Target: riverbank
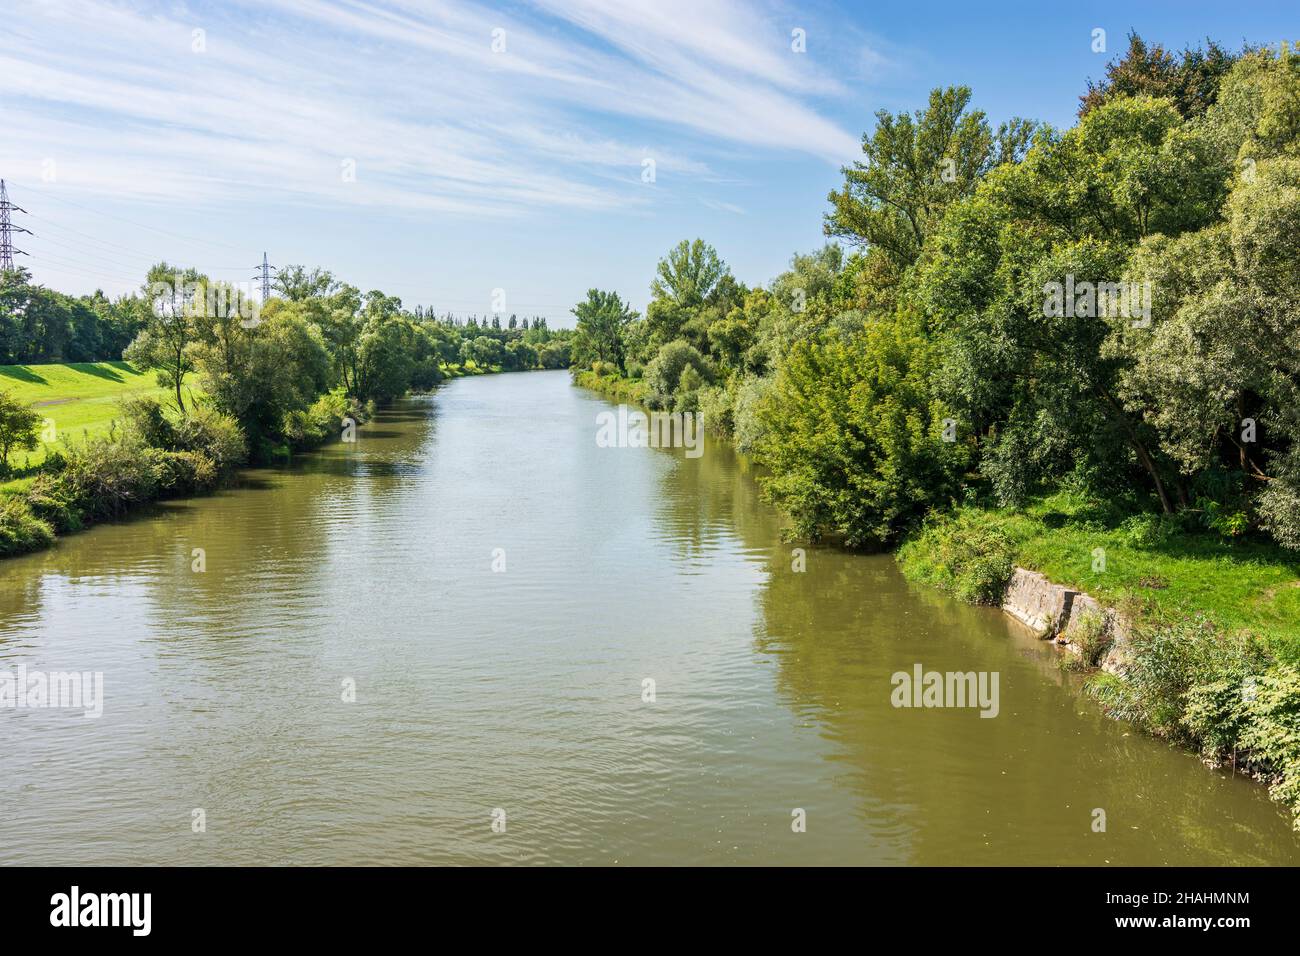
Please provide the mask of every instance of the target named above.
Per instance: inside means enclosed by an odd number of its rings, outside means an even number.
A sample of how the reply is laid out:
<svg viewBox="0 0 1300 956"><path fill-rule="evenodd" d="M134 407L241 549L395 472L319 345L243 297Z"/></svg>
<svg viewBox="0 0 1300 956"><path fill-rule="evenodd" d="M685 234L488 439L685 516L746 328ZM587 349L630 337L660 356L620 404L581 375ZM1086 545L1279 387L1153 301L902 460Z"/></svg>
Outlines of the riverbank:
<svg viewBox="0 0 1300 956"><path fill-rule="evenodd" d="M0 486L0 559L50 547L61 537L106 520L122 517L156 502L208 494L237 481L238 470L249 463L249 448L233 422L208 410L183 420L160 403L170 392L152 385L153 378L125 363L96 363L92 365L6 366L9 376L29 383L27 399L34 388L75 388L76 394L62 401L78 403L77 421L85 426L79 440L42 442L39 463L27 466ZM270 450L276 460L345 439L345 424L354 429L374 416L375 403L360 403L336 391L319 397L313 405L292 419L280 445ZM501 373L504 368L467 362L440 366L440 380ZM107 383L87 389L82 379L89 376ZM56 436L67 434L66 419L56 422Z"/></svg>
<svg viewBox="0 0 1300 956"><path fill-rule="evenodd" d="M151 397L165 402L172 391L159 385L154 371L140 369L125 361L20 365L0 365L0 390L37 412L44 421L38 446L30 451L15 452L9 464L18 475L35 472L49 454L67 450L69 443L108 434L114 421L121 416L119 402L130 397Z"/></svg>
<svg viewBox="0 0 1300 956"><path fill-rule="evenodd" d="M159 401L147 395L125 398L108 433L82 439L48 456L34 472L0 487L0 559L50 547L61 537L111 519L121 518L155 502L204 495L235 482L239 470L250 462L247 438L233 419L201 405L185 416L167 412ZM322 396L290 422L282 449L284 456L335 441L373 414L373 403L363 405L337 392Z"/></svg>
<svg viewBox="0 0 1300 956"><path fill-rule="evenodd" d="M1262 541L1226 541L1217 535L1177 528L1157 516L1109 514L1106 504L1059 492L1021 509L962 508L932 518L902 544L896 557L906 576L975 603L995 605L1073 653L1066 666L1090 672L1085 687L1111 714L1197 752L1212 766L1228 764L1269 784L1271 796L1290 807L1296 828L1300 830L1300 573L1300 561L1278 547Z"/></svg>
<svg viewBox="0 0 1300 956"><path fill-rule="evenodd" d="M997 509L968 506L933 516L897 548L896 559L905 576L974 604L997 606L1064 650L1063 667L1090 674L1083 686L1112 715L1197 752L1212 766L1226 763L1269 784L1271 796L1288 805L1300 830L1300 583L1300 558L1272 543L1256 539L1234 540L1153 514L1139 514L1081 495L1058 491L1019 508ZM574 382L616 401L643 402L644 384L615 374L575 373Z"/></svg>

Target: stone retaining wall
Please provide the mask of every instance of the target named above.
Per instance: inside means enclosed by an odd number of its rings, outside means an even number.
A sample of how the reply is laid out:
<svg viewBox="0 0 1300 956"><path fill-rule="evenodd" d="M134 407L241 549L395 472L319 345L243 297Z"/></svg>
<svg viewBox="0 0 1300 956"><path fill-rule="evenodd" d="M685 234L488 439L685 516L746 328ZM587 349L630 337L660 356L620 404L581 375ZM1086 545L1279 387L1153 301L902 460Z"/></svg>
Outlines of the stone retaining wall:
<svg viewBox="0 0 1300 956"><path fill-rule="evenodd" d="M1116 611L1102 607L1096 599L1083 592L1053 583L1042 574L1017 567L1013 572L1001 605L1003 610L1033 630L1042 639L1051 639L1076 654L1081 651L1072 639L1088 617L1100 619L1104 634L1110 639L1110 646L1101 662L1102 669L1116 674L1121 668L1123 651L1127 635L1127 624Z"/></svg>

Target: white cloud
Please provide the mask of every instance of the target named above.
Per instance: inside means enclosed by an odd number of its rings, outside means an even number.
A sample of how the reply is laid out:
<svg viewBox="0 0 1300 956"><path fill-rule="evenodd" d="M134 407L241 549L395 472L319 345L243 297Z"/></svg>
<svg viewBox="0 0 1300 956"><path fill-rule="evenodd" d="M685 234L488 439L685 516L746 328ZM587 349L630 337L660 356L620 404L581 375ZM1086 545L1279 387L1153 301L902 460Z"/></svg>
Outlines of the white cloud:
<svg viewBox="0 0 1300 956"><path fill-rule="evenodd" d="M839 87L789 51L786 28L761 12L729 0L597 3L592 0L544 0L512 17L469 2L337 0L267 0L205 12L167 4L54 0L9 11L10 30L0 37L0 69L8 79L3 98L9 135L0 145L3 167L29 169L46 156L59 161L61 183L69 190L192 204L272 194L282 201L361 204L463 215L507 216L531 208L614 209L645 201L633 189L643 156L653 156L660 170L684 177L713 177L704 155L721 148L806 153L839 163L856 152L858 140L810 107L805 98L837 94ZM342 183L340 163L356 160L357 182ZM492 53L492 30L505 29L506 52ZM195 30L203 30L204 51L194 52Z"/></svg>

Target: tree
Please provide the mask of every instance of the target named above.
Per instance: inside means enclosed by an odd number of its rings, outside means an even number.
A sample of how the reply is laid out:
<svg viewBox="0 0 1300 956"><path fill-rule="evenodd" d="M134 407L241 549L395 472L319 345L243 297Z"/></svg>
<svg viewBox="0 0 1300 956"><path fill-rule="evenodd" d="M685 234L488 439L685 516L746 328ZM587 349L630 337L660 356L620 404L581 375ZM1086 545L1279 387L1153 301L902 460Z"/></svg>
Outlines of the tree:
<svg viewBox="0 0 1300 956"><path fill-rule="evenodd" d="M36 412L16 399L8 391L0 390L0 473L8 473L10 453L16 449L34 449L38 443L38 432L42 419Z"/></svg>
<svg viewBox="0 0 1300 956"><path fill-rule="evenodd" d="M655 402L659 404L672 405L670 398L683 390L689 391L713 380L714 376L707 359L689 343L679 340L668 343L661 347L653 360L646 366L643 378Z"/></svg>
<svg viewBox="0 0 1300 956"><path fill-rule="evenodd" d="M315 267L310 272L300 265L289 265L280 269L272 281L272 287L289 301L299 302L315 298L326 298L339 290L340 284L330 272Z"/></svg>
<svg viewBox="0 0 1300 956"><path fill-rule="evenodd" d="M204 307L201 298L209 281L194 269L180 270L163 261L153 266L148 272L144 289L150 309L146 323L124 354L125 359L145 369L156 369L160 386L173 388L178 409L183 416L186 411L182 396L184 377L194 369L189 354L189 345L194 339L193 316L196 310Z"/></svg>
<svg viewBox="0 0 1300 956"><path fill-rule="evenodd" d="M1035 126L1021 118L1002 125L994 137L982 111L966 112L971 93L967 86L932 90L927 108L913 114L878 111L875 133L863 136L862 149L866 159L842 169L845 179L843 188L828 195L833 208L825 217L825 233L881 250L899 273L915 262L927 236L951 203L972 193L979 180L995 165L1016 160L1027 147Z"/></svg>
<svg viewBox="0 0 1300 956"><path fill-rule="evenodd" d="M205 311L194 316L194 338L188 353L202 380L204 391L218 409L235 418L254 447L281 434L286 413L306 409L328 386L329 356L320 330L305 319L303 304L274 300L262 309L259 324L245 324L234 289L227 290L235 298L227 308Z"/></svg>
<svg viewBox="0 0 1300 956"><path fill-rule="evenodd" d="M1237 182L1228 201L1226 221L1172 239L1158 234L1143 242L1134 255L1128 271L1162 288L1149 331L1115 322L1105 352L1122 363L1117 392L1128 410L1143 416L1157 431L1161 448L1193 482L1197 496L1223 503L1234 498L1246 505L1257 498L1263 524L1288 546L1300 546L1300 473L1296 468L1300 437L1300 310L1300 272L1293 241L1300 227L1300 159L1280 157L1259 161L1250 179ZM1236 472L1235 493L1212 487L1214 473Z"/></svg>
<svg viewBox="0 0 1300 956"><path fill-rule="evenodd" d="M620 369L625 369L625 360L623 336L628 325L637 318L638 313L630 309L616 292L608 292L592 288L588 290L587 297L570 311L577 318L575 347L585 360L595 360L616 363Z"/></svg>
<svg viewBox="0 0 1300 956"><path fill-rule="evenodd" d="M657 299L666 300L680 308L697 308L710 302L719 285L731 272L713 247L699 238L691 242L682 239L656 266L656 275L651 284L652 295Z"/></svg>
<svg viewBox="0 0 1300 956"><path fill-rule="evenodd" d="M886 545L933 507L956 495L970 450L964 442L943 440L944 407L933 399L929 380L935 369L933 346L926 341L923 323L908 314L901 314L876 320L852 338L833 334L796 343L758 405L762 433L757 446L758 458L771 472L760 481L768 495L792 517L797 533L807 537L838 536L850 547Z"/></svg>
<svg viewBox="0 0 1300 956"><path fill-rule="evenodd" d="M1136 32L1130 32L1128 49L1123 57L1107 64L1105 79L1096 84L1089 80L1087 93L1080 97L1079 117L1083 116L1093 109L1118 98L1143 95L1170 99L1183 118L1193 118L1203 114L1216 102L1221 82L1237 58L1212 41L1208 41L1205 50L1186 48L1178 59L1159 44L1148 45Z"/></svg>

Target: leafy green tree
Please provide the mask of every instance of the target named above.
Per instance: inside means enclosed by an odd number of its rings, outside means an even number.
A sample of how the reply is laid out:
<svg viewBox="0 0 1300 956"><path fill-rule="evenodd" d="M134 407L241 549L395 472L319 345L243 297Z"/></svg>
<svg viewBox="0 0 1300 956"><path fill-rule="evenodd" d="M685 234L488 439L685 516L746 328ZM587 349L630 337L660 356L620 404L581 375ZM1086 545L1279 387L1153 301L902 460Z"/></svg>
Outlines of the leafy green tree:
<svg viewBox="0 0 1300 956"><path fill-rule="evenodd" d="M1169 53L1158 43L1148 45L1135 31L1128 35L1129 45L1123 57L1108 63L1105 78L1097 84L1089 81L1087 94L1080 98L1080 117L1103 104L1123 97L1146 96L1170 99L1183 117L1193 118L1204 114L1216 101L1221 83L1237 58L1212 41L1208 41L1205 48L1186 48L1179 57Z"/></svg>
<svg viewBox="0 0 1300 956"><path fill-rule="evenodd" d="M951 203L972 193L979 180L995 165L1016 160L1026 148L1034 128L1028 121L1017 119L1001 126L995 136L981 111L967 112L971 92L966 86L932 90L927 108L913 114L878 111L876 131L863 137L862 149L866 159L844 168L845 186L829 195L832 210L826 214L826 233L881 250L898 273L912 264L919 255L926 238Z"/></svg>
<svg viewBox="0 0 1300 956"><path fill-rule="evenodd" d="M8 391L0 390L0 473L8 473L10 453L16 449L33 449L37 446L39 428L42 420L40 415L26 405L20 402Z"/></svg>
<svg viewBox="0 0 1300 956"><path fill-rule="evenodd" d="M189 357L201 378L203 390L216 407L236 420L254 447L280 436L286 414L305 409L329 386L329 356L320 330L304 318L301 303L272 300L261 311L259 323L247 323L239 304L237 291L230 289L226 307L201 311L194 318L194 340L189 347Z"/></svg>
<svg viewBox="0 0 1300 956"><path fill-rule="evenodd" d="M673 405L672 397L682 390L684 377L687 392L713 380L714 376L707 359L693 346L681 340L668 343L661 347L655 357L645 368L643 379L650 391L655 404ZM687 378L688 370L692 375Z"/></svg>
<svg viewBox="0 0 1300 956"><path fill-rule="evenodd" d="M697 308L709 303L730 272L713 247L700 239L692 241L682 240L657 264L656 275L651 284L652 295L657 299L664 300L683 308Z"/></svg>
<svg viewBox="0 0 1300 956"><path fill-rule="evenodd" d="M340 290L340 284L330 272L315 267L309 271L302 265L289 265L280 269L272 282L273 289L289 301L300 302L310 299L325 299Z"/></svg>
<svg viewBox="0 0 1300 956"><path fill-rule="evenodd" d="M759 404L762 435L757 444L758 458L770 471L761 481L768 495L791 516L797 533L809 537L836 536L852 547L887 545L934 506L942 504L958 493L969 452L965 441L943 441L945 408L932 398L929 378L936 366L921 322L905 313L876 320L851 339L836 334L795 343Z"/></svg>
<svg viewBox="0 0 1300 956"><path fill-rule="evenodd" d="M160 386L174 389L177 407L183 416L186 412L182 392L185 376L193 370L189 347L195 338L193 316L203 305L200 299L207 284L207 278L193 269L180 270L163 261L150 268L143 290L149 306L147 322L123 355L127 360L142 368L156 370Z"/></svg>
<svg viewBox="0 0 1300 956"><path fill-rule="evenodd" d="M570 312L577 318L574 348L584 361L598 361L616 363L620 369L625 369L625 353L623 337L628 326L639 315L627 305L616 292L608 292L592 288L588 291L586 300L575 306Z"/></svg>
<svg viewBox="0 0 1300 956"><path fill-rule="evenodd" d="M539 351L539 361L542 368L549 369L555 369L568 368L571 363L570 345L562 341L551 341L542 346Z"/></svg>
<svg viewBox="0 0 1300 956"><path fill-rule="evenodd" d="M1260 161L1250 181L1238 181L1229 200L1226 221L1173 239L1156 235L1143 242L1130 265L1130 275L1146 277L1162 290L1149 331L1115 322L1105 352L1122 363L1118 391L1127 408L1143 416L1157 430L1162 450L1178 464L1182 474L1193 477L1218 470L1236 470L1242 499L1258 498L1264 522L1280 539L1300 545L1300 484L1296 484L1293 459L1300 442L1300 383L1294 372L1300 365L1300 273L1293 242L1300 225L1300 160L1287 157Z"/></svg>

